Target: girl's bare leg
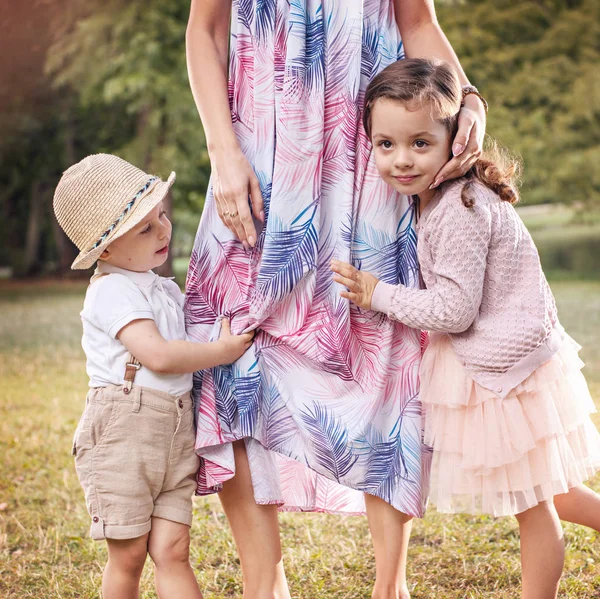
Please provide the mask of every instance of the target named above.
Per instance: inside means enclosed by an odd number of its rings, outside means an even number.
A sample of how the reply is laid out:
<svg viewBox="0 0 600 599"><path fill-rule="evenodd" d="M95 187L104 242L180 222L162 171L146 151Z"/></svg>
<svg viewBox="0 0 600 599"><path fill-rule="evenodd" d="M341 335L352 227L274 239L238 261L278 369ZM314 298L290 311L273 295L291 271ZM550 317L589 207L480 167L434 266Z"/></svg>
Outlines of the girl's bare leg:
<svg viewBox="0 0 600 599"><path fill-rule="evenodd" d="M556 509L561 520L570 522L586 526L600 532L600 495L584 485L580 485L571 489L568 493L554 496L554 504Z"/></svg>
<svg viewBox="0 0 600 599"><path fill-rule="evenodd" d="M244 582L243 599L291 599L283 566L278 520L277 505L260 505L255 502L249 466L244 441L233 443L236 467L236 475L224 484L219 496L233 533L241 563Z"/></svg>
<svg viewBox="0 0 600 599"><path fill-rule="evenodd" d="M552 501L542 502L535 507L516 515L520 529L522 576L522 593L523 599L556 599L564 562L564 542L563 533L558 515Z"/></svg>
<svg viewBox="0 0 600 599"><path fill-rule="evenodd" d="M371 599L411 599L406 580L407 553L412 523L412 517L397 510L380 498L365 493L365 500L369 525L375 554L376 570L376 579Z"/></svg>

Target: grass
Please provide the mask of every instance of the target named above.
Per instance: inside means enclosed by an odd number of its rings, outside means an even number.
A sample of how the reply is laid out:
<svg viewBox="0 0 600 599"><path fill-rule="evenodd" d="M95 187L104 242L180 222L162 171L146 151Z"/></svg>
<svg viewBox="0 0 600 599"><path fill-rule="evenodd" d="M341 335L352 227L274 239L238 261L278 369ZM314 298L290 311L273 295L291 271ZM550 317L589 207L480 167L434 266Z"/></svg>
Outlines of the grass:
<svg viewBox="0 0 600 599"><path fill-rule="evenodd" d="M573 206L558 204L518 206L519 213L529 230L537 246L546 276L552 281L571 280L600 280L600 264L595 258L600 250L600 211L577 212Z"/></svg>
<svg viewBox="0 0 600 599"><path fill-rule="evenodd" d="M75 283L65 286L13 285L0 290L0 453L0 596L4 599L42 598L47 599L98 598L101 575L106 547L87 538L89 521L70 453L72 435L83 406L87 381L80 341L79 315L84 287ZM517 527L513 519L440 515L431 510L424 520L416 521L409 553L409 574L414 599L487 598L518 598L520 574ZM352 599L369 597L375 571L366 518L284 513L280 518L284 555L292 596L299 599ZM192 562L206 597L225 598L242 596L240 570L230 532L217 498L196 498L192 548ZM584 347L582 355L588 364L586 371L594 396L600 399L600 283L553 283L563 324ZM560 597L589 599L600 596L600 536L582 527L566 525L568 552ZM154 598L151 567L148 563L143 576L142 598ZM591 484L600 491L600 475Z"/></svg>

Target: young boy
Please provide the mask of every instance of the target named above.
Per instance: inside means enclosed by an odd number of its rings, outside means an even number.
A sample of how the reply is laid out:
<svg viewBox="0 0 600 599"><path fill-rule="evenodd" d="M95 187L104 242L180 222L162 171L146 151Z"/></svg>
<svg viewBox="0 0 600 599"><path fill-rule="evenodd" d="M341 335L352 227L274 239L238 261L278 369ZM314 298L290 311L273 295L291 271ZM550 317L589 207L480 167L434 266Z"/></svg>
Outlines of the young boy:
<svg viewBox="0 0 600 599"><path fill-rule="evenodd" d="M139 580L148 552L154 561L157 592L162 599L202 598L189 562L189 530L192 520L192 495L195 489L198 460L194 450L195 437L193 405L190 394L193 372L236 361L249 347L254 334L231 335L228 321L223 319L220 340L206 344L186 341L182 294L176 284L151 272L167 260L172 228L162 203L176 177L173 172L166 183L114 156L102 154L89 156L65 172L56 189L53 205L58 222L81 251L71 268L86 269L99 262L87 292L82 313L84 349L90 381L85 410L76 431L73 446L76 467L92 521L91 537L108 541L108 561L104 571L102 587L104 599L138 598Z"/></svg>

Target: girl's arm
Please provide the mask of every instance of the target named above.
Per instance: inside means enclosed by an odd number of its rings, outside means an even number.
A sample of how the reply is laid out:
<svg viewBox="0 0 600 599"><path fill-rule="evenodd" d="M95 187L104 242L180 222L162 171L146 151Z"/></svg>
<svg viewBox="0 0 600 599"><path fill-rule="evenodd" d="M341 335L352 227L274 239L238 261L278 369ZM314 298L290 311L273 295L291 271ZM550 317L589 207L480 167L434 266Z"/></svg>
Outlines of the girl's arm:
<svg viewBox="0 0 600 599"><path fill-rule="evenodd" d="M433 0L395 0L395 9L396 19L402 38L406 54L408 57L437 58L449 63L453 66L462 85L468 85L469 81L455 53L437 21ZM468 94L465 99L465 104L460 113L459 120L459 129L453 143L453 153L455 157L440 170L433 185L435 187L445 180L459 177L465 174L481 154L486 123L486 116L483 104L475 94Z"/></svg>
<svg viewBox="0 0 600 599"><path fill-rule="evenodd" d="M349 289L339 294L363 308L382 312L392 319L400 321L410 327L449 333L460 333L469 328L477 316L481 303L487 263L487 257L491 236L491 216L489 208L481 202L470 208L464 207L459 198L447 202L440 208L443 212L434 230L429 231L429 248L433 262L431 270L433 281L426 289L413 289L400 285L395 286L379 281L372 274L358 270L351 265L334 261L331 269L338 274L333 279Z"/></svg>
<svg viewBox="0 0 600 599"><path fill-rule="evenodd" d="M246 246L254 246L256 242L256 231L248 203L250 196L254 215L263 220L263 202L259 183L254 171L242 152L236 137L232 123L229 103L227 78L229 23L231 11L231 0L192 0L186 35L186 52L188 71L191 88L204 130L211 164L213 189L218 214L225 224Z"/></svg>
<svg viewBox="0 0 600 599"><path fill-rule="evenodd" d="M132 321L116 335L130 353L134 355L141 364L150 370L163 374L173 374L192 373L196 371L234 362L250 347L254 336L253 332L237 335L231 335L229 320L223 319L221 324L222 328L220 339L214 342L198 343L182 340L176 340L166 341L158 330L153 320L146 319Z"/></svg>

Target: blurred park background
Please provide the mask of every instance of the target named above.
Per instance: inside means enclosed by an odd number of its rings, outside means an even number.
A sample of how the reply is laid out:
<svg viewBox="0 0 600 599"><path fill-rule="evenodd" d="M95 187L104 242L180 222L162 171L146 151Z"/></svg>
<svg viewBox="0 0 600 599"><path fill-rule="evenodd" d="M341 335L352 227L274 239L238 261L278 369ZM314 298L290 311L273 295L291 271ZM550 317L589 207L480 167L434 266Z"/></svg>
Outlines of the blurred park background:
<svg viewBox="0 0 600 599"><path fill-rule="evenodd" d="M75 250L56 226L51 209L53 191L62 171L89 153L108 152L119 154L143 169L166 177L172 169L178 172L172 195L175 227L174 250L178 275L184 271L202 206L209 175L209 163L201 126L188 84L185 62L184 39L190 0L6 0L0 4L0 269L4 276L29 276L68 274ZM596 0L456 0L436 2L439 19L473 83L479 87L490 103L488 132L524 159L523 212L541 249L545 269L561 277L600 279L600 168L600 3Z"/></svg>
<svg viewBox="0 0 600 599"><path fill-rule="evenodd" d="M86 282L68 269L76 252L52 218L52 194L63 170L87 154L111 151L164 178L174 169L178 178L171 197L175 229L173 270L182 284L208 181L209 163L202 130L188 85L184 41L190 0L1 0L0 9L0 381L0 599L97 597L106 548L87 537L88 518L69 452L71 438L83 406L87 384L79 316ZM525 160L521 213L538 245L565 327L581 344L591 391L600 406L600 13L599 0L437 0L438 17L470 77L490 102L488 132ZM518 531L513 520L444 516L432 513L416 524L410 551L410 579L414 598L519 597ZM375 571L365 518L289 514L281 517L285 561L294 598L368 598ZM217 498L196 499L192 559L207 597L240 597L241 577L233 542ZM568 554L561 597L600 598L600 536L577 526L566 526ZM150 568L145 569L142 597L154 598ZM600 491L600 476L590 483Z"/></svg>

